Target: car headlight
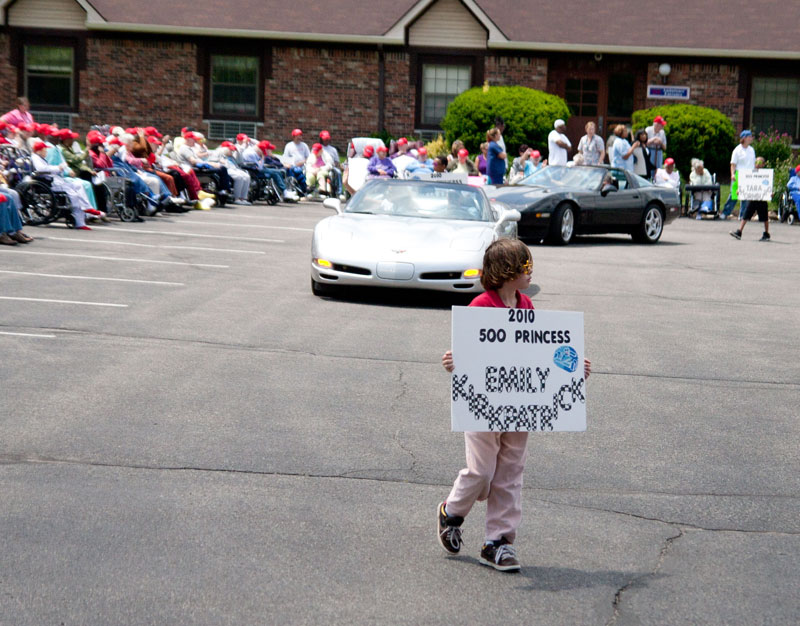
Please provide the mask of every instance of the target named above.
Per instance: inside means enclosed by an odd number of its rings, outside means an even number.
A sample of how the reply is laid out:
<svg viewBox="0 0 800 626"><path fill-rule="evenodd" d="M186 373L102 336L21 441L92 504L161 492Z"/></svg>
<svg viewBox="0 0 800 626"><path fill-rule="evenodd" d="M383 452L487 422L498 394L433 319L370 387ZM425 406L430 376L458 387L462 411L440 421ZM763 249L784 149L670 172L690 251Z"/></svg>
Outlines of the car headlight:
<svg viewBox="0 0 800 626"><path fill-rule="evenodd" d="M480 276L481 270L479 269L472 268L464 271L462 276L466 279L467 278L475 278Z"/></svg>
<svg viewBox="0 0 800 626"><path fill-rule="evenodd" d="M313 261L320 267L331 269L333 264L329 261L324 259L318 258L317 258Z"/></svg>

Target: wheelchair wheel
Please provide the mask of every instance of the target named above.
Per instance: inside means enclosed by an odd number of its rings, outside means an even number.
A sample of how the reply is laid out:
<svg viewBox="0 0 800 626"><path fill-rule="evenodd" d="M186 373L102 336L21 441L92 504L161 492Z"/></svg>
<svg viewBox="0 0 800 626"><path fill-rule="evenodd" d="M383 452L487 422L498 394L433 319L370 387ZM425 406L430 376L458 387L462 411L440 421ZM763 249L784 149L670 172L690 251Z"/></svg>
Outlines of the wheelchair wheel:
<svg viewBox="0 0 800 626"><path fill-rule="evenodd" d="M791 213L789 205L789 196L788 191L784 190L780 197L779 197L777 210L778 218L779 222L785 222L788 218Z"/></svg>
<svg viewBox="0 0 800 626"><path fill-rule="evenodd" d="M21 183L15 188L20 196L22 204L22 214L27 225L41 225L51 223L59 217L61 212L56 202L55 194L48 186L40 181L33 180Z"/></svg>
<svg viewBox="0 0 800 626"><path fill-rule="evenodd" d="M135 206L129 206L126 204L117 207L117 212L120 220L124 222L133 222L138 220L139 214Z"/></svg>
<svg viewBox="0 0 800 626"><path fill-rule="evenodd" d="M798 220L797 216L794 212L790 212L787 216L786 218L786 222L790 225L792 225L798 222Z"/></svg>
<svg viewBox="0 0 800 626"><path fill-rule="evenodd" d="M281 194L277 186L273 180L269 180L268 185L266 190L266 198L269 205L273 206L278 204L281 198Z"/></svg>

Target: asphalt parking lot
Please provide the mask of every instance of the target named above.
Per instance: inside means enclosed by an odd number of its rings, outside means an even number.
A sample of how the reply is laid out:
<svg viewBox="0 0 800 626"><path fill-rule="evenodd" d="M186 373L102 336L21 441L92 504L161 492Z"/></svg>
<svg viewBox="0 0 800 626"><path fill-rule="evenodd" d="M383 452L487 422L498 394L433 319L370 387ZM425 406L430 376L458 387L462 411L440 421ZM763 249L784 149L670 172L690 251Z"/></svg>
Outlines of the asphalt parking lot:
<svg viewBox="0 0 800 626"><path fill-rule="evenodd" d="M26 230L38 239L31 245L0 249L0 625L83 624L797 624L800 618L800 454L797 261L800 256L800 227L772 224L772 242L759 244L760 227L750 223L741 242L727 236L734 224L681 219L667 226L658 246L640 246L621 236L585 238L566 248L533 246L534 272L530 294L537 308L585 312L587 352L595 370L587 385L588 432L532 435L525 478L523 523L517 542L523 572L504 575L478 565L484 507L479 504L466 522L464 555L447 560L434 539L434 512L464 461L463 438L449 431L449 380L438 362L450 337L450 299L426 294L360 292L334 299L311 296L308 267L312 227L331 212L315 202L292 205L242 207L159 217L138 225L114 222L85 233L56 225Z"/></svg>

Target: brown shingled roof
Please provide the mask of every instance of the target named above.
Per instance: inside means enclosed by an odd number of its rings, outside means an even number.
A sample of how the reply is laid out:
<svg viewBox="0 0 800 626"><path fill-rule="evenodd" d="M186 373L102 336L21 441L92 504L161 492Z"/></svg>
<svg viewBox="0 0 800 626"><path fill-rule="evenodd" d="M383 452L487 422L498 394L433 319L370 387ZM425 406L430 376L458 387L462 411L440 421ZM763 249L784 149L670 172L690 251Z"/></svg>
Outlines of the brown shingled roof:
<svg viewBox="0 0 800 626"><path fill-rule="evenodd" d="M177 30L196 28L234 29L266 31L375 36L383 35L394 24L415 4L417 0L321 1L299 0L171 0L167 5L161 0L141 0L122 2L118 0L88 0L106 21L136 25L152 25L175 26Z"/></svg>
<svg viewBox="0 0 800 626"><path fill-rule="evenodd" d="M560 0L556 3L521 3L517 0L475 0L511 41L582 45L613 45L638 47L765 51L800 51L800 0L673 0L669 2L646 0L601 0L594 2L583 0Z"/></svg>
<svg viewBox="0 0 800 626"><path fill-rule="evenodd" d="M762 51L780 51L793 55L800 54L800 0L674 0L668 2L649 0L560 0L556 3L512 0L473 0L510 41L490 41L495 48L599 49L633 48L635 52L672 49L702 50L707 56L717 49L731 55L740 49L744 56ZM382 37L416 4L419 0L335 0L323 2L316 0L171 0L167 6L160 0L87 0L105 20L122 29L129 24L132 30L153 26L175 30L210 29L331 35L343 40L357 42L359 37Z"/></svg>

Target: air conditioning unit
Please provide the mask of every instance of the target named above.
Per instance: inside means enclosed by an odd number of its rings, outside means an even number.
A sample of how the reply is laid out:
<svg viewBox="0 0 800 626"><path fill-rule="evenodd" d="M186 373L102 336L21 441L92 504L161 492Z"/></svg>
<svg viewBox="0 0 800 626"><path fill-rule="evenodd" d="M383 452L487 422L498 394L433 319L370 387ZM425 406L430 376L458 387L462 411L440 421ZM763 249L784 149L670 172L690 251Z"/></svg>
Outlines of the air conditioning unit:
<svg viewBox="0 0 800 626"><path fill-rule="evenodd" d="M215 120L213 121L207 121L208 127L208 139L220 141L234 139L238 133L244 133L251 137L255 137L257 132L257 128L260 124L252 122L220 121Z"/></svg>
<svg viewBox="0 0 800 626"><path fill-rule="evenodd" d="M74 115L67 113L63 113L40 111L30 111L37 123L41 123L53 125L56 125L60 128L71 128L71 120Z"/></svg>
<svg viewBox="0 0 800 626"><path fill-rule="evenodd" d="M444 137L445 133L441 130L432 130L416 129L414 132L414 136L426 142L435 141L439 135Z"/></svg>

